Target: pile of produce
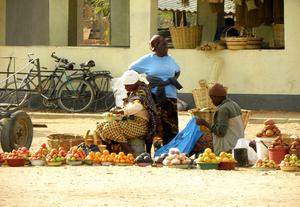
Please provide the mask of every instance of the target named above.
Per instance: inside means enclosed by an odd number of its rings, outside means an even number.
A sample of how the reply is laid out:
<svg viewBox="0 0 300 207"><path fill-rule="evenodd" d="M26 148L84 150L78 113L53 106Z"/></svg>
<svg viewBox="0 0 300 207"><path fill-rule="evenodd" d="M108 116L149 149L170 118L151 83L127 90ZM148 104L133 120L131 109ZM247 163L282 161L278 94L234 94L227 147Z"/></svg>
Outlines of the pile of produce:
<svg viewBox="0 0 300 207"><path fill-rule="evenodd" d="M164 160L168 155L168 153L163 153L159 156L156 156L154 159L155 164L161 164L162 165Z"/></svg>
<svg viewBox="0 0 300 207"><path fill-rule="evenodd" d="M15 150L12 150L12 152L8 153L5 154L5 158L8 159L23 159L28 160L31 155L31 154L27 148L25 147L21 147L23 148L18 148L17 150L13 149Z"/></svg>
<svg viewBox="0 0 300 207"><path fill-rule="evenodd" d="M277 126L276 126L274 121L270 119L269 119L265 121L264 124L265 125L263 129L259 132L258 132L256 136L259 137L276 137L281 135L281 132Z"/></svg>
<svg viewBox="0 0 300 207"><path fill-rule="evenodd" d="M140 155L136 157L135 162L138 164L143 163L152 164L153 162L149 153L144 153L140 154Z"/></svg>
<svg viewBox="0 0 300 207"><path fill-rule="evenodd" d="M266 159L260 160L262 159L258 159L255 164L255 168L268 168L277 169L278 167L276 163L274 162L276 161L271 160L264 158Z"/></svg>
<svg viewBox="0 0 300 207"><path fill-rule="evenodd" d="M196 163L219 163L221 161L220 157L216 156L215 153L214 154L210 148L207 148L205 149L203 154L200 154L200 155L196 161Z"/></svg>
<svg viewBox="0 0 300 207"><path fill-rule="evenodd" d="M168 157L167 155L163 161L163 164L167 166L178 165L187 165L191 164L192 160L185 155L185 154L180 152L179 149L175 148L171 148L168 153Z"/></svg>
<svg viewBox="0 0 300 207"><path fill-rule="evenodd" d="M236 162L236 161L231 153L221 152L219 155L220 158L220 162Z"/></svg>
<svg viewBox="0 0 300 207"><path fill-rule="evenodd" d="M289 147L291 151L298 151L299 153L300 149L300 138L296 138L293 142L292 141Z"/></svg>
<svg viewBox="0 0 300 207"><path fill-rule="evenodd" d="M85 158L85 154L83 148L75 146L73 146L73 148L72 146L68 152L67 151L66 160L69 161L83 161Z"/></svg>
<svg viewBox="0 0 300 207"><path fill-rule="evenodd" d="M109 163L114 164L112 163L119 164L119 163L126 164L133 164L135 159L134 158L133 154L129 153L127 155L123 152L120 152L117 154L113 152L111 154L108 150L104 150L101 154L101 152L95 152L91 151L85 158L85 161L91 161L91 165L93 163L97 164L104 163Z"/></svg>
<svg viewBox="0 0 300 207"><path fill-rule="evenodd" d="M278 137L273 140L272 141L272 142L269 148L272 149L287 149L288 147L289 146L285 143L284 142L282 138L280 137Z"/></svg>
<svg viewBox="0 0 300 207"><path fill-rule="evenodd" d="M46 159L47 163L50 164L62 164L66 159L64 155L66 154L66 153L63 148L59 148L58 150L56 149L51 149L49 154L47 154Z"/></svg>
<svg viewBox="0 0 300 207"><path fill-rule="evenodd" d="M37 151L33 153L31 157L30 156L29 160L46 160L46 157L49 152L49 150L47 148L45 143L43 143Z"/></svg>
<svg viewBox="0 0 300 207"><path fill-rule="evenodd" d="M287 154L287 156L286 154L284 160L281 161L280 166L287 167L300 167L300 161L296 155L295 154L289 155L291 154Z"/></svg>

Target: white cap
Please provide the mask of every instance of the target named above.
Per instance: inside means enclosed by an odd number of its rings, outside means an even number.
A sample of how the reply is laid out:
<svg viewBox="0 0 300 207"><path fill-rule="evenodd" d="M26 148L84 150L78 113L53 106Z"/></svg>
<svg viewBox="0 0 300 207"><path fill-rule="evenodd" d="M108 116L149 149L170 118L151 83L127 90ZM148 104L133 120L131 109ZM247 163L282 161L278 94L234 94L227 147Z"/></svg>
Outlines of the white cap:
<svg viewBox="0 0 300 207"><path fill-rule="evenodd" d="M139 80L139 75L136 71L132 70L127 70L129 71L124 72L121 78L124 85L131 85L137 83Z"/></svg>

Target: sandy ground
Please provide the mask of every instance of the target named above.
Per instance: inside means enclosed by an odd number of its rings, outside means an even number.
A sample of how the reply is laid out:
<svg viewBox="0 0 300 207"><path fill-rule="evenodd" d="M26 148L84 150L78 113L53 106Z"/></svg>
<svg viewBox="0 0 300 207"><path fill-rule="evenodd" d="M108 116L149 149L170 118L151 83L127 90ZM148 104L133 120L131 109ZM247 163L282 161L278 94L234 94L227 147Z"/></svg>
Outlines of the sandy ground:
<svg viewBox="0 0 300 207"><path fill-rule="evenodd" d="M33 167L26 167L14 168L3 166L0 169L0 206L91 206L222 206L300 206L300 172L289 173L280 171L264 172L259 172L251 169L239 168L235 171L220 171L212 170L206 171L196 170L188 170L149 167L91 166ZM46 115L42 117L32 115L33 123L45 123L48 128L35 128L32 150L37 149L41 143L46 142L46 135L53 133L73 133L84 134L89 129L93 130L97 121L102 121L93 116L76 118L76 116L60 118ZM253 139L262 126L260 119L271 117L281 120L277 125L284 133L300 135L300 122L290 120L300 119L300 113L257 112L251 115L257 118L250 121L246 129L246 138ZM184 113L180 115L180 127L182 130L190 117ZM289 121L284 122L288 117Z"/></svg>

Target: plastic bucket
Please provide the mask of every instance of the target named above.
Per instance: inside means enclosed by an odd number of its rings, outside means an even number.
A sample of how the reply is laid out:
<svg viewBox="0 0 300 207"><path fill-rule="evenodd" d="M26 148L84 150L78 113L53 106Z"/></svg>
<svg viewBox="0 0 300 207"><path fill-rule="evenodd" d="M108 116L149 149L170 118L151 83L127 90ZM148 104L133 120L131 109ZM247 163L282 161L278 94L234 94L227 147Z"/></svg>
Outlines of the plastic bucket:
<svg viewBox="0 0 300 207"><path fill-rule="evenodd" d="M255 139L256 143L257 155L258 159L261 159L268 158L268 149L274 139L275 138L257 138Z"/></svg>
<svg viewBox="0 0 300 207"><path fill-rule="evenodd" d="M128 144L132 149L135 152L133 153L135 157L136 157L141 154L145 152L145 140L143 139L138 138L134 139L130 139L128 140Z"/></svg>
<svg viewBox="0 0 300 207"><path fill-rule="evenodd" d="M248 164L248 152L247 148L236 148L232 151L234 152L234 157L237 162L237 165L241 167L243 166L247 166Z"/></svg>
<svg viewBox="0 0 300 207"><path fill-rule="evenodd" d="M283 148L276 148L272 149L269 149L269 159L274 161L276 164L280 164L280 163L284 158L287 153L288 155L288 150Z"/></svg>

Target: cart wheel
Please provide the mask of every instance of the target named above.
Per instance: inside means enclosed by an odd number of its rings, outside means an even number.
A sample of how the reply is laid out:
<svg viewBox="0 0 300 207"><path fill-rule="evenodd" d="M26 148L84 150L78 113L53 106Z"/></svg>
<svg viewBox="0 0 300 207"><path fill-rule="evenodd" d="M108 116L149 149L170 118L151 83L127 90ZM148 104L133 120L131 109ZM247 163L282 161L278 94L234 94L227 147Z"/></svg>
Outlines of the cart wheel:
<svg viewBox="0 0 300 207"><path fill-rule="evenodd" d="M3 118L2 122L1 145L4 152L9 152L20 147L26 147L28 150L30 147L32 142L33 132L33 127L32 122L29 116L26 112L22 111L17 111L12 114L11 114L10 118Z"/></svg>

